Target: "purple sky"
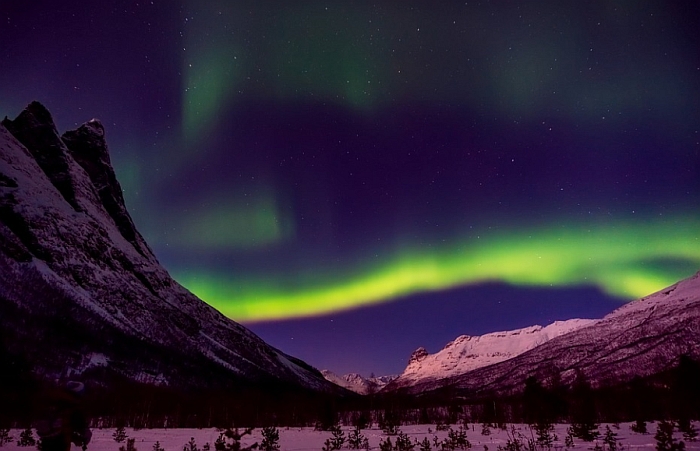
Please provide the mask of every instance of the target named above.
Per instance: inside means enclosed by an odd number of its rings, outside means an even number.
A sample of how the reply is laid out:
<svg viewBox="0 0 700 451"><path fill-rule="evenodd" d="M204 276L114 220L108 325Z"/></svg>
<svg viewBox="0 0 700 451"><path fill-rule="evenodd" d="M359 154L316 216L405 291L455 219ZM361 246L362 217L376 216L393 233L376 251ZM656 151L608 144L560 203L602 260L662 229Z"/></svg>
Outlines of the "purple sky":
<svg viewBox="0 0 700 451"><path fill-rule="evenodd" d="M423 345L433 353L461 334L473 335L577 317L599 317L625 302L695 273L700 265L700 114L696 104L700 96L700 7L696 1L668 2L446 2L365 3L214 1L127 1L6 2L0 13L0 113L13 117L33 99L46 104L62 132L96 116L105 124L112 160L134 222L172 275L196 294L286 352L338 373L400 373L413 349Z"/></svg>

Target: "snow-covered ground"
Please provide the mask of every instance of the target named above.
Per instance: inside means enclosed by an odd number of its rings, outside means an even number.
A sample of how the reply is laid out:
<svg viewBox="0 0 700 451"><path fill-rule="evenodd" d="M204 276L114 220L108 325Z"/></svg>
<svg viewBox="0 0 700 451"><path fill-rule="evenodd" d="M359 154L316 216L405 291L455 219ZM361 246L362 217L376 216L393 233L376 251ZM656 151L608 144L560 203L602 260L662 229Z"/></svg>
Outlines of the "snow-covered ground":
<svg viewBox="0 0 700 451"><path fill-rule="evenodd" d="M165 451L181 451L193 436L200 451L204 443L209 443L213 451L213 445L219 434L216 429L148 429L134 430L126 428L127 436L135 439L136 451L152 451L157 440ZM286 428L280 427L280 451L320 451L326 439L331 437L331 432L315 431L311 428ZM612 430L616 434L623 451L630 450L655 451L654 435L656 431L656 423L647 423L648 434L633 433L630 429L630 423L621 423L618 429L610 425ZM482 424L469 425L467 436L474 451L496 451L499 445L504 445L508 437L508 432L492 427L490 435L482 435ZM88 448L89 451L118 451L125 443L116 443L112 437L115 429L94 429L92 442ZM405 433L412 439L422 440L426 437L432 442L435 435L440 441L448 436L446 431L435 432L435 425L413 425L401 427L401 431ZM381 430L375 428L361 431L369 440L370 449L378 450L380 441L386 437ZM1 451L31 451L35 449L19 447L16 442L21 430L11 430L10 435L16 440L3 446ZM555 444L553 450L563 450L567 425L555 425L555 432L559 439ZM255 429L252 435L246 436L241 443L245 445L261 441L261 429ZM585 442L575 439L573 451L594 449L595 442ZM527 437L535 436L528 426L515 425L517 431ZM690 442L686 441L686 450L700 450L700 441ZM598 428L602 436L605 432L605 423ZM682 440L682 435L676 431L673 436L678 440ZM346 436L353 428L343 427ZM72 451L80 451L79 447L73 446ZM700 425L696 421L695 426L700 429ZM392 436L392 444L396 440ZM603 445L602 439L598 442Z"/></svg>

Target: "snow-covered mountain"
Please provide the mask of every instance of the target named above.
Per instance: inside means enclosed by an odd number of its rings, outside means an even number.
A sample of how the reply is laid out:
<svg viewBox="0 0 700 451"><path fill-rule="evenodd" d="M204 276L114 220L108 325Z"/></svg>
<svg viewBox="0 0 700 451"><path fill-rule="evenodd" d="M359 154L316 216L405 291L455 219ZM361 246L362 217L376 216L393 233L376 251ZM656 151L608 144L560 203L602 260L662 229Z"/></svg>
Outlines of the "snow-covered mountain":
<svg viewBox="0 0 700 451"><path fill-rule="evenodd" d="M366 378L356 373L351 373L341 376L338 375L328 370L321 370L321 372L327 380L339 386L359 394L367 395L368 394L376 393L393 380L398 376L388 376L372 377Z"/></svg>
<svg viewBox="0 0 700 451"><path fill-rule="evenodd" d="M473 336L463 335L449 343L441 350L434 354L430 354L422 347L414 351L405 370L393 383L392 387L402 387L416 384L460 375L473 370L510 359L542 344L549 340L577 329L595 324L597 320L585 319L572 319L565 321L557 321L545 327L537 325L511 331L495 332L479 336Z"/></svg>
<svg viewBox="0 0 700 451"><path fill-rule="evenodd" d="M4 345L12 353L25 356L36 374L48 378L74 373L109 372L134 380L178 386L223 387L241 383L270 383L314 390L337 391L318 371L303 362L268 345L247 329L224 316L189 292L170 277L137 230L125 207L121 189L111 165L103 125L93 119L76 129L59 136L49 111L34 101L14 120L5 119L0 127L0 317Z"/></svg>
<svg viewBox="0 0 700 451"><path fill-rule="evenodd" d="M425 378L401 385L402 378L387 386L385 390L403 388L412 393L425 393L447 386L476 396L480 393L508 393L522 389L525 379L532 375L543 381L557 375L563 384L571 384L577 372L581 372L594 386L607 386L626 382L638 377L644 378L669 370L677 365L682 355L700 361L700 272L656 293L624 305L602 319L571 330L548 340L520 354L501 362L466 371L459 375L454 370L450 376L442 378Z"/></svg>

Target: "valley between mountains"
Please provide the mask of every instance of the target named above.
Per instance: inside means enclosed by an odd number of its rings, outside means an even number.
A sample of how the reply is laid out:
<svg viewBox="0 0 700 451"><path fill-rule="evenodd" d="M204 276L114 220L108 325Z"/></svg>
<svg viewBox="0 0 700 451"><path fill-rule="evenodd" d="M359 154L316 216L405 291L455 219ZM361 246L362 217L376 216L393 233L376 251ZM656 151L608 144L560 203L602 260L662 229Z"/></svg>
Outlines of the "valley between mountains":
<svg viewBox="0 0 700 451"><path fill-rule="evenodd" d="M389 415L439 417L449 405L453 414L474 418L502 415L501 421L521 418L527 383L574 405L576 387L585 383L591 397L599 400L599 416L611 415L615 398L630 399L644 392L653 401L646 413L656 408L659 415L698 414L698 383L687 382L700 374L700 274L696 274L665 289L629 303L600 319L575 319L510 331L458 337L434 355L421 348L411 355L401 375L369 378L358 375L336 376L269 345L246 328L218 312L173 280L140 234L128 212L110 159L104 126L96 118L62 134L58 132L49 110L34 101L13 120L5 118L0 127L0 316L2 355L9 364L2 396L4 417L31 417L31 408L20 404L22 395L31 396L40 385L76 377L95 387L94 410L110 402L103 415L139 417L146 410L162 420L177 409L178 425L209 425L221 421L286 422L292 425L355 418L365 413L376 421ZM619 411L620 417L629 419L634 407ZM572 413L564 408L556 414L563 417Z"/></svg>

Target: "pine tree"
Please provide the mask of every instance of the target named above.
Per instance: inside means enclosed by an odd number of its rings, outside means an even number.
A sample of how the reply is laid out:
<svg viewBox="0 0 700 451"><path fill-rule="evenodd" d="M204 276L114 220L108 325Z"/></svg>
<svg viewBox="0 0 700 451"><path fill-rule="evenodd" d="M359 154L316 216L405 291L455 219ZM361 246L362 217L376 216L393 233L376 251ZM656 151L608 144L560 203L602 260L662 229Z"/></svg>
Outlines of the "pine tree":
<svg viewBox="0 0 700 451"><path fill-rule="evenodd" d="M8 443L11 443L13 440L9 433L11 431L7 428L0 428L0 447L1 447Z"/></svg>
<svg viewBox="0 0 700 451"><path fill-rule="evenodd" d="M248 451L258 448L258 442L246 447L243 447L240 442L243 437L252 433L252 428L248 428L241 432L236 428L236 429L227 428L223 433L221 433L215 442L215 451Z"/></svg>
<svg viewBox="0 0 700 451"><path fill-rule="evenodd" d="M683 433L683 438L688 441L692 441L693 442L697 440L698 432L692 422L688 418L678 419L678 427L679 431Z"/></svg>
<svg viewBox="0 0 700 451"><path fill-rule="evenodd" d="M426 436L421 443L420 441L420 446L419 451L432 451L432 448L430 442Z"/></svg>
<svg viewBox="0 0 700 451"><path fill-rule="evenodd" d="M572 423L570 427L567 430L567 434L585 441L591 442L598 438L599 434L598 429L598 425L593 423Z"/></svg>
<svg viewBox="0 0 700 451"><path fill-rule="evenodd" d="M609 451L618 451L618 441L617 434L612 431L610 427L606 425L606 431L603 438L603 443L607 446Z"/></svg>
<svg viewBox="0 0 700 451"><path fill-rule="evenodd" d="M152 451L165 451L163 447L161 445L159 441L156 441L152 448Z"/></svg>
<svg viewBox="0 0 700 451"><path fill-rule="evenodd" d="M126 447L122 446L119 447L119 451L137 451L136 447L135 446L135 438L127 438L126 441Z"/></svg>
<svg viewBox="0 0 700 451"><path fill-rule="evenodd" d="M673 422L664 421L660 421L657 426L657 431L655 435L656 445L656 451L685 451L685 442L677 442L673 436L674 426Z"/></svg>
<svg viewBox="0 0 700 451"><path fill-rule="evenodd" d="M112 435L113 439L118 443L122 443L123 442L127 439L127 435L124 426L119 426Z"/></svg>
<svg viewBox="0 0 700 451"><path fill-rule="evenodd" d="M536 433L536 442L539 447L545 449L551 449L555 440L554 433L554 425L546 421L541 421L533 425Z"/></svg>
<svg viewBox="0 0 700 451"><path fill-rule="evenodd" d="M338 424L337 424L330 428L330 432L332 433L332 437L326 440L324 444L323 451L340 450L345 442L345 436Z"/></svg>
<svg viewBox="0 0 700 451"><path fill-rule="evenodd" d="M369 445L367 437L360 433L360 428L356 427L348 436L347 440L348 444L348 448L353 449L369 449Z"/></svg>
<svg viewBox="0 0 700 451"><path fill-rule="evenodd" d="M646 434L648 433L647 429L647 425L645 421L643 420L640 419L636 420L634 424L630 427L633 432L641 434Z"/></svg>
<svg viewBox="0 0 700 451"><path fill-rule="evenodd" d="M264 451L277 451L280 449L279 438L279 430L275 427L266 427L262 429L262 434L263 438L260 445L260 449Z"/></svg>
<svg viewBox="0 0 700 451"><path fill-rule="evenodd" d="M224 439L224 435L222 432L218 437L214 443L214 447L216 451L225 451L226 449L226 443Z"/></svg>
<svg viewBox="0 0 700 451"><path fill-rule="evenodd" d="M412 451L415 445L410 439L407 434L400 431L396 438L396 441L394 445L394 451Z"/></svg>
<svg viewBox="0 0 700 451"><path fill-rule="evenodd" d="M451 449L466 449L471 448L471 444L467 438L466 431L463 427L461 427L456 431L451 428L448 431L448 436L446 440L448 442Z"/></svg>
<svg viewBox="0 0 700 451"><path fill-rule="evenodd" d="M183 451L199 451L199 449L196 444L194 437L191 437L191 438L187 444L183 447Z"/></svg>
<svg viewBox="0 0 700 451"><path fill-rule="evenodd" d="M21 432L19 439L17 443L19 447L32 447L36 446L37 441L34 436L32 428L27 428Z"/></svg>
<svg viewBox="0 0 700 451"><path fill-rule="evenodd" d="M394 447L389 436L384 441L380 440L379 446L380 450L381 451L394 451Z"/></svg>

